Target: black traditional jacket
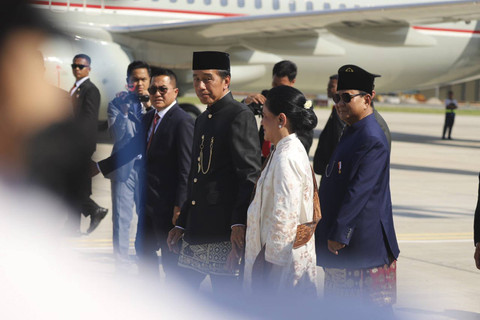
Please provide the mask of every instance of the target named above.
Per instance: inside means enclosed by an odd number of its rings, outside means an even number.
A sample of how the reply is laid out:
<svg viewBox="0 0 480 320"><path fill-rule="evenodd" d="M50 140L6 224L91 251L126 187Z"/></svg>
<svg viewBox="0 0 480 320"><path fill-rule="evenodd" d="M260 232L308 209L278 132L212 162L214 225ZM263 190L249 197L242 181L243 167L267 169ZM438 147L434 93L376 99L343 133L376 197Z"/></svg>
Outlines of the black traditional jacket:
<svg viewBox="0 0 480 320"><path fill-rule="evenodd" d="M228 93L199 116L196 121L192 151L192 163L188 183L187 200L177 221L177 225L185 229L184 239L191 244L196 244L230 240L231 226L237 224L246 224L246 218L249 202L253 188L260 171L260 148L258 142L258 130L254 116L250 109L243 104L233 99L232 94Z"/></svg>

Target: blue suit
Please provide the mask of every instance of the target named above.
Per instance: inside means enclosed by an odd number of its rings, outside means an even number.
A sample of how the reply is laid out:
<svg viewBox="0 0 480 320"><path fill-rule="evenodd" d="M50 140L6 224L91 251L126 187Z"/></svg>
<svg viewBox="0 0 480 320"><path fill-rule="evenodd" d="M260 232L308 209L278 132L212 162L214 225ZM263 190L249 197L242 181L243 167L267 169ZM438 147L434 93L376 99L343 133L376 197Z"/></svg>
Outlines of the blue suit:
<svg viewBox="0 0 480 320"><path fill-rule="evenodd" d="M371 268L391 263L392 258L397 259L399 251L394 228L389 183L390 160L388 143L384 133L372 114L346 128L330 160L325 173L322 178L319 195L322 213L322 219L317 227L316 234L317 265L330 268ZM334 240L346 245L337 256L328 251L327 240Z"/></svg>
<svg viewBox="0 0 480 320"><path fill-rule="evenodd" d="M135 158L112 172L106 177L111 179L112 202L113 238L113 243L114 253L117 259L122 260L126 259L128 256L130 237L130 226L133 216L133 204L139 217L141 211L140 198L140 185L139 181L141 174L141 167L140 160ZM122 106L125 102L120 98L117 97L110 102L107 110L109 131L114 140L112 154L117 152L127 145L130 140L141 130L142 110L142 106L140 102L129 104L128 113L125 115L122 110Z"/></svg>

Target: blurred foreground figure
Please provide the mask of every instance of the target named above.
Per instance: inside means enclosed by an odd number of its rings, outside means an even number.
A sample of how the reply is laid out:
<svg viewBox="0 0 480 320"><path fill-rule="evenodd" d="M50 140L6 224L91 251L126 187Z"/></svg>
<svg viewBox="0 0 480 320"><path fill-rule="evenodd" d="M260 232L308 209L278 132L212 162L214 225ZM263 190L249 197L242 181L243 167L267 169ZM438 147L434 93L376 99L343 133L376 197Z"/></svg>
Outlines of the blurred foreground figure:
<svg viewBox="0 0 480 320"><path fill-rule="evenodd" d="M333 96L339 117L347 126L327 166L321 181L320 192L320 201L323 217L318 226L316 234L317 264L325 268L325 297L334 297L340 299L359 298L376 306L391 308L396 300L396 262L399 252L393 221L389 181L390 157L388 142L384 133L375 118L371 104L375 93L373 89L374 80L376 76L354 65L346 65L339 68L337 93Z"/></svg>

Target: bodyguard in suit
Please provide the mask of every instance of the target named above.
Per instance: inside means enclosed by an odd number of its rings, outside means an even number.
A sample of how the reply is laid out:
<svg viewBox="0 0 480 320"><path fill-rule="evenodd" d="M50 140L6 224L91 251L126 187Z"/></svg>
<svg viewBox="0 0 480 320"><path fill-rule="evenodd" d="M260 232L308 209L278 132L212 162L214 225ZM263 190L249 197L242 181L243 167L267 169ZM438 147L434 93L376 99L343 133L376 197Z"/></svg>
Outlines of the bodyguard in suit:
<svg viewBox="0 0 480 320"><path fill-rule="evenodd" d="M89 76L91 68L91 60L89 56L85 54L78 54L73 58L72 71L76 81L70 92L72 99L74 118L81 128L85 140L87 145L87 152L91 158L96 149L98 118L100 103L100 93L97 87L90 81ZM84 181L81 182L83 186L81 212L85 217L90 216L90 227L88 228L87 233L94 231L109 210L101 207L89 197L92 193L91 186L91 178L86 176ZM73 218L71 222L76 230L80 231L80 214Z"/></svg>
<svg viewBox="0 0 480 320"><path fill-rule="evenodd" d="M345 65L339 69L338 88L336 106L339 117L348 124L331 158L321 181L319 196L323 216L316 231L317 264L325 268L325 297L358 297L379 306L386 306L390 309L396 298L396 260L399 254L399 250L394 227L389 182L390 159L388 142L384 133L375 119L371 105L374 93L373 84L376 76L354 65Z"/></svg>
<svg viewBox="0 0 480 320"><path fill-rule="evenodd" d="M188 191L187 200L176 223L176 227L169 232L168 243L171 249L178 252L177 241L183 236L179 260L179 265L184 268L182 275L187 284L197 288L206 275L210 275L214 292L222 292L229 287L238 285L239 262L245 243L245 227L247 210L252 191L260 170L260 149L256 122L253 114L247 106L235 100L229 90L230 80L230 62L227 52L193 52L193 78L195 91L201 102L207 105L207 110L196 119L193 143L191 168L188 183Z"/></svg>
<svg viewBox="0 0 480 320"><path fill-rule="evenodd" d="M142 119L146 109L151 106L148 91L150 83L150 67L144 61L133 61L127 68L127 81L128 91L121 92L109 103L107 111L109 131L114 140L112 154L123 148L134 137L137 132L141 131ZM139 217L142 208L141 197L141 184L142 168L141 153L139 155L107 176L111 179L112 212L113 228L113 246L116 262L120 266L129 264L128 255L130 239L130 226L133 215L133 205Z"/></svg>
<svg viewBox="0 0 480 320"><path fill-rule="evenodd" d="M157 249L161 249L162 265L168 280L176 272L178 255L169 250L166 242L168 232L173 226L187 195L187 182L191 161L191 152L194 122L191 116L182 110L177 103L178 88L176 86L177 77L171 70L158 68L153 75L149 89L150 99L154 108L145 115L142 121L144 130L140 132L122 148L106 159L98 163L100 171L105 175L135 158L140 152L145 170L145 181L143 194L145 206L139 217L136 239L136 249L139 260L139 274L159 276Z"/></svg>

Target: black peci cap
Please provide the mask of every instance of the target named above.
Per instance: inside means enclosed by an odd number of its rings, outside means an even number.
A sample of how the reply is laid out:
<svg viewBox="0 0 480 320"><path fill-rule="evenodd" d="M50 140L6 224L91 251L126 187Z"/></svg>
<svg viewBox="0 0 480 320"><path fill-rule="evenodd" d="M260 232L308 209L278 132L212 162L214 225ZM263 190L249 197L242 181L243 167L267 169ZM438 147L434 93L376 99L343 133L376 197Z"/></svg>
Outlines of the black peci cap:
<svg viewBox="0 0 480 320"><path fill-rule="evenodd" d="M193 57L192 70L207 70L211 69L218 70L225 70L230 71L230 63L229 54L224 52L212 51L202 51L200 52L194 52Z"/></svg>
<svg viewBox="0 0 480 320"><path fill-rule="evenodd" d="M374 86L374 80L376 77L380 77L380 75L372 74L361 68L357 66L353 65L345 65L340 67L338 71L338 78L337 91L342 90L357 90L366 92L372 94Z"/></svg>

